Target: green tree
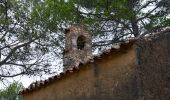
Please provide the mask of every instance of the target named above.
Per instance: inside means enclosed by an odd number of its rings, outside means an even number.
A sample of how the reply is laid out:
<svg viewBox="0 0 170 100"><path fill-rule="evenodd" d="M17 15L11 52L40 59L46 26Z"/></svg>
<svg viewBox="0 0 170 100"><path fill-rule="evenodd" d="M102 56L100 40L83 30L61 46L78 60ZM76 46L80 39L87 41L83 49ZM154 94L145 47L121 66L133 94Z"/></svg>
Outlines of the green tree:
<svg viewBox="0 0 170 100"><path fill-rule="evenodd" d="M56 34L57 33L52 33L49 29L51 21L44 21L46 17L44 14L42 19L41 17L41 12L35 12L41 7L39 6L43 4L44 3L38 0L0 0L0 80L4 80L8 77L14 77L20 75L41 75L45 73L52 73L50 67L52 62L58 57L59 51L59 45L60 41L58 40L60 33Z"/></svg>
<svg viewBox="0 0 170 100"><path fill-rule="evenodd" d="M21 90L23 89L23 85L22 84L18 82L15 82L11 84L5 89L4 90L0 90L0 100L23 100L22 97L23 96L18 95Z"/></svg>
<svg viewBox="0 0 170 100"><path fill-rule="evenodd" d="M44 5L40 7L47 7L44 9L39 9L39 12L42 12L42 16L45 16L45 21L47 21L50 17L53 22L52 23L48 21L50 25L51 26L55 26L56 23L60 24L61 28L61 29L71 24L72 23L82 23L87 25L90 31L94 32L93 37L94 42L93 45L95 50L95 48L99 48L102 46L107 46L116 42L119 42L124 40L125 39L133 37L140 37L145 35L148 34L159 31L165 28L166 27L170 26L170 21L169 15L170 10L169 6L170 2L167 0L44 0ZM52 28L51 30L56 29L53 27Z"/></svg>
<svg viewBox="0 0 170 100"><path fill-rule="evenodd" d="M73 23L84 23L93 34L93 50L99 49L103 50L107 47L109 47L114 43L121 42L129 38L136 37L140 37L150 33L159 31L169 26L170 26L170 4L169 0L1 0L0 3L0 43L0 80L4 80L8 77L14 77L20 75L37 75L48 74L52 73L56 71L50 66L58 66L53 64L58 59L62 59L62 52L64 48L64 29L69 26Z"/></svg>

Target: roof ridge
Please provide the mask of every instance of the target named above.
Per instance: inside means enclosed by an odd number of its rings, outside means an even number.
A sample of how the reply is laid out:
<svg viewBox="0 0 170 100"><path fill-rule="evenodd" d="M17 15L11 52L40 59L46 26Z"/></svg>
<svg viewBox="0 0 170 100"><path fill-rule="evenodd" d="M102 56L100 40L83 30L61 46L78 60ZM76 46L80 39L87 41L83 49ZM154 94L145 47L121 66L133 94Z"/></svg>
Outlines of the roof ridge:
<svg viewBox="0 0 170 100"><path fill-rule="evenodd" d="M80 69L82 65L92 62L94 62L94 59L101 59L102 56L105 55L109 54L111 51L119 52L123 47L133 43L134 41L135 43L134 39L133 41L129 41L128 43L122 43L121 42L120 47L119 49L113 48L110 49L103 52L102 54L93 56L93 57L86 62L84 63L80 62L78 66L75 66L71 68L69 68L65 71L64 71L59 74L52 76L45 80L36 81L30 84L31 85L27 88L26 88L19 93L20 94L24 94L28 92L30 92L39 88L58 79L61 79L64 75L68 73L72 73L75 72L75 71Z"/></svg>
<svg viewBox="0 0 170 100"><path fill-rule="evenodd" d="M111 47L113 48L104 51L99 55L95 55L86 62L83 63L81 62L76 66L69 68L65 71L64 71L59 74L52 76L45 80L42 80L31 83L29 87L27 88L26 88L19 93L20 95L22 94L26 94L24 93L30 92L37 89L43 87L41 86L45 86L45 85L57 80L58 79L62 79L60 78L64 77L64 75L68 73L72 73L76 70L78 70L82 67L80 66L86 64L90 62L94 62L94 59L100 59L101 57L101 56L109 54L112 51L119 52L123 47L129 45L133 45L137 40L144 39L160 34L161 34L165 32L170 32L170 28L168 28L160 32L155 33L152 35L142 37L132 38L126 41L120 42L120 47L118 49Z"/></svg>

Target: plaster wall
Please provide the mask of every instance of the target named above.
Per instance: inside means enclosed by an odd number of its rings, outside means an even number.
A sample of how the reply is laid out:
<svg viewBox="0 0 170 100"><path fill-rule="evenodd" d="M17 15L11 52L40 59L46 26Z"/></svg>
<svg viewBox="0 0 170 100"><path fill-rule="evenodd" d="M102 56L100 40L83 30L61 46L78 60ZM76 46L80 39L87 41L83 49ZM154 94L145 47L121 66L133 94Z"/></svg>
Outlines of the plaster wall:
<svg viewBox="0 0 170 100"><path fill-rule="evenodd" d="M125 48L118 52L111 52L107 55L102 56L102 58L98 59L94 59L94 62L85 64L85 65L80 66L81 68L72 73L66 74L66 76L42 88L24 95L24 100L137 100L137 96L136 75L136 69L135 65L136 61L135 50L133 46L130 46Z"/></svg>

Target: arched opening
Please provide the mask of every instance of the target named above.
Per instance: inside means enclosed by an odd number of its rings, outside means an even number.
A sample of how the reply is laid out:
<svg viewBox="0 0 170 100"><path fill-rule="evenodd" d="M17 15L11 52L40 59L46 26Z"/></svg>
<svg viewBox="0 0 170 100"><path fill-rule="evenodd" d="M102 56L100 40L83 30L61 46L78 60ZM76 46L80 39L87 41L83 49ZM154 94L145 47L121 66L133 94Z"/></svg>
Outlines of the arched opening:
<svg viewBox="0 0 170 100"><path fill-rule="evenodd" d="M79 50L83 50L85 46L86 42L86 37L82 35L78 37L77 40L77 49Z"/></svg>
<svg viewBox="0 0 170 100"><path fill-rule="evenodd" d="M65 34L66 34L70 32L70 29L65 29Z"/></svg>

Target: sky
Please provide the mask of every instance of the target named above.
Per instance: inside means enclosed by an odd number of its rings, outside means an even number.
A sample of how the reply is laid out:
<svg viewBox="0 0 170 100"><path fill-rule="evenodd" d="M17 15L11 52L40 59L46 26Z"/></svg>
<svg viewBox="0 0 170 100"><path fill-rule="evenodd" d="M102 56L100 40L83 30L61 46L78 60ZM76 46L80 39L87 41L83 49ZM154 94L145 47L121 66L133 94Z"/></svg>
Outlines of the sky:
<svg viewBox="0 0 170 100"><path fill-rule="evenodd" d="M26 88L33 82L41 80L45 80L52 76L53 76L62 72L62 70L59 70L57 73L49 75L42 75L41 77L35 76L30 76L32 77L26 76L19 76L12 78L8 79L8 81L4 81L6 82L0 84L0 89L4 89L5 88L15 81L20 82L23 84L24 88Z"/></svg>

